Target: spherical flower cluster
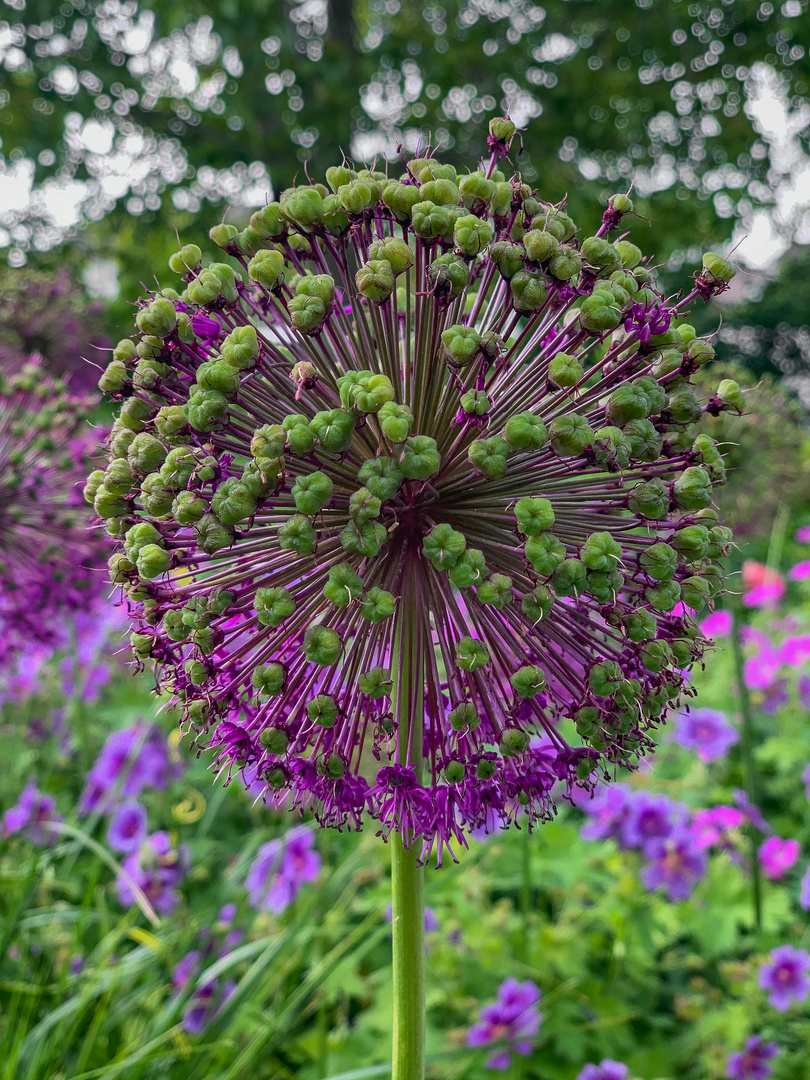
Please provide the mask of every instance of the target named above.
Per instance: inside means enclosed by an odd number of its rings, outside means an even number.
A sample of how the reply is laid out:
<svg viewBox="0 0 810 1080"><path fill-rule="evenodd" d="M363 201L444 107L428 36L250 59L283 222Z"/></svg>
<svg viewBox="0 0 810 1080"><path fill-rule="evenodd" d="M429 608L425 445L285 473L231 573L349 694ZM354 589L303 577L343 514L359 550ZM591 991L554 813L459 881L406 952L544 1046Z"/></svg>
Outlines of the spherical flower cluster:
<svg viewBox="0 0 810 1080"><path fill-rule="evenodd" d="M682 320L692 304L726 288L733 268L710 253L686 297L665 298L639 247L616 234L633 201L614 195L596 234L584 237L566 212L494 167L514 126L497 124L492 162L465 175L429 156L409 161L400 176L342 166L327 170L327 181L287 189L242 229L218 224L209 236L226 254L206 264L199 246L186 244L169 261L179 281L140 302L136 336L120 342L99 385L122 400L106 470L92 473L85 494L122 546L110 561L111 575L129 597L135 654L154 663L160 688L170 693L196 743L212 748L218 771L253 769L273 792L337 828L375 817L382 832L449 842L490 819L536 821L553 814L552 787L592 784L594 771L634 766L685 685L683 671L700 657L704 642L688 611L709 606L722 584L715 561L731 538L711 507L713 486L725 478L722 457L710 437L689 432L704 411L739 407L739 391L727 380L704 402L691 389L690 376L713 358L713 347Z"/></svg>
<svg viewBox="0 0 810 1080"><path fill-rule="evenodd" d="M0 373L0 671L21 654L59 641L64 616L99 603L108 586L103 568L110 551L99 533L89 530L91 516L81 498L81 484L89 466L89 451L93 445L85 417L91 400L68 395L63 383L52 379L36 364L30 363L8 379Z"/></svg>

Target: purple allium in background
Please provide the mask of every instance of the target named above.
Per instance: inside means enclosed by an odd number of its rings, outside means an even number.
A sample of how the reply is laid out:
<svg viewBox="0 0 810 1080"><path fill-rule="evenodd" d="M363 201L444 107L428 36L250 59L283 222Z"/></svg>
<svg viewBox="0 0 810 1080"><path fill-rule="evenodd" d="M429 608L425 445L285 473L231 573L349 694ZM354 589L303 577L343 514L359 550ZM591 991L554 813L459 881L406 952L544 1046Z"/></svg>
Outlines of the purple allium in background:
<svg viewBox="0 0 810 1080"><path fill-rule="evenodd" d="M513 1052L525 1057L530 1055L542 1021L542 1015L539 1010L541 992L534 982L527 980L522 983L513 978L507 978L499 987L496 1002L481 1009L478 1022L471 1027L467 1035L467 1046L479 1047L508 1039L513 1045L499 1049L487 1058L486 1067L504 1071L510 1067Z"/></svg>
<svg viewBox="0 0 810 1080"><path fill-rule="evenodd" d="M705 852L699 848L691 831L686 827L678 827L668 836L650 841L645 847L644 852L647 861L641 872L642 883L649 890L663 889L671 901L685 900L691 895L696 884L705 875L707 864Z"/></svg>
<svg viewBox="0 0 810 1080"><path fill-rule="evenodd" d="M626 1080L629 1070L628 1066L624 1064L611 1059L604 1059L598 1064L587 1064L578 1075L576 1080Z"/></svg>
<svg viewBox="0 0 810 1080"><path fill-rule="evenodd" d="M127 857L123 864L123 868L135 884L139 886L158 913L169 914L178 904L180 895L177 889L185 877L189 866L188 850L184 845L174 848L167 832L159 831L148 836L134 852ZM119 875L117 883L119 902L124 906L130 906L137 901L127 879Z"/></svg>
<svg viewBox="0 0 810 1080"><path fill-rule="evenodd" d="M108 589L103 571L109 552L109 539L103 531L90 529L91 515L78 486L90 464L90 453L96 447L88 434L86 415L91 400L69 396L64 385L50 378L37 363L27 363L15 374L6 378L0 373L0 571L0 671L9 669L19 655L61 643L65 618L80 610L91 610L103 604Z"/></svg>
<svg viewBox="0 0 810 1080"><path fill-rule="evenodd" d="M708 763L724 758L729 749L739 741L739 734L723 712L711 708L699 707L680 712L676 718L672 740L684 748L695 751L700 759Z"/></svg>
<svg viewBox="0 0 810 1080"><path fill-rule="evenodd" d="M770 960L761 966L758 977L758 987L768 992L768 999L770 1006L781 1012L787 1011L792 1003L801 1004L805 1001L810 993L810 979L807 974L810 964L810 953L786 944L773 950L770 955Z"/></svg>
<svg viewBox="0 0 810 1080"><path fill-rule="evenodd" d="M56 802L51 796L41 793L38 789L36 781L32 779L27 784L20 795L17 802L4 813L2 819L3 835L21 834L32 843L39 845L49 845L55 842L55 834L43 826L50 822L62 822L62 817L55 813Z"/></svg>
<svg viewBox="0 0 810 1080"><path fill-rule="evenodd" d="M769 836L760 846L758 852L759 863L763 873L772 880L777 880L783 877L796 863L800 854L800 845L798 840L792 838L784 839L774 836Z"/></svg>
<svg viewBox="0 0 810 1080"><path fill-rule="evenodd" d="M107 842L112 849L123 854L131 854L139 847L147 832L147 813L145 808L136 801L127 801L116 807L110 820L107 833Z"/></svg>
<svg viewBox="0 0 810 1080"><path fill-rule="evenodd" d="M267 910L277 915L281 914L295 899L303 885L315 881L321 868L321 857L314 849L314 837L311 830L303 826L291 828L283 837L269 841L260 847L249 870L245 883L251 906L258 910Z"/></svg>
<svg viewBox="0 0 810 1080"><path fill-rule="evenodd" d="M92 473L85 493L120 541L111 574L128 598L136 656L153 662L160 687L173 695L184 726L213 751L213 768L226 779L242 770L325 825L359 827L366 815L438 852L488 822L538 824L554 815L553 792L592 787L599 765L613 773L647 753L667 702L676 705L704 645L689 612L710 602L722 583L701 568L728 547L730 531L696 517L725 475L722 455L707 434L694 447L683 428L700 417L703 403L689 386L691 374L714 357L714 348L680 320L698 302L726 289L734 268L710 252L686 293L668 300L640 249L612 239L632 205L626 195L613 199L595 236L583 238L563 207L542 203L519 182L484 175L435 180L436 160L406 162L402 181L361 181L348 169L331 195L304 183L255 213L248 233L217 224L210 240L242 264L212 263L191 243L170 257L175 289L154 292L137 304L135 339L120 342L99 385L122 403L109 443L110 467ZM424 709L391 691L394 643L413 640L412 672L421 672ZM659 360L650 336L670 327L666 359ZM569 743L557 721L573 715L579 734ZM426 778L407 750L425 745ZM715 395L705 407L717 413L737 406ZM511 239L515 219L529 227L521 241ZM553 741L548 749L530 745L543 732ZM266 250L256 238L284 238ZM189 571L204 559L206 575Z"/></svg>
<svg viewBox="0 0 810 1080"><path fill-rule="evenodd" d="M182 1027L188 1034L200 1034L219 1013L236 988L236 980L221 980L214 978L204 982L194 990L183 1014Z"/></svg>
<svg viewBox="0 0 810 1080"><path fill-rule="evenodd" d="M728 1058L725 1075L728 1080L766 1080L773 1072L773 1068L770 1062L778 1056L780 1052L777 1042L763 1042L761 1036L756 1035L751 1037L746 1041L744 1050L732 1053Z"/></svg>
<svg viewBox="0 0 810 1080"><path fill-rule="evenodd" d="M164 789L179 770L171 762L166 738L157 726L141 721L131 727L110 733L88 775L79 800L79 812L83 815L96 812L107 813L122 799L135 798L147 787Z"/></svg>

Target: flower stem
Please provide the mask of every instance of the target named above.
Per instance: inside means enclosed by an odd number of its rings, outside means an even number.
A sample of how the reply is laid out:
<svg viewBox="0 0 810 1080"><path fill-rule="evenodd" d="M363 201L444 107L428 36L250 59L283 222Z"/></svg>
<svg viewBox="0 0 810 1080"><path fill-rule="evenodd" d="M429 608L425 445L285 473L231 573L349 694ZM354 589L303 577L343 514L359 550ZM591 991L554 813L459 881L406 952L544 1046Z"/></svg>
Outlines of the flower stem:
<svg viewBox="0 0 810 1080"><path fill-rule="evenodd" d="M425 1045L424 957L425 953L424 927L423 869L419 864L419 840L395 827L392 836L392 889L393 999L394 1007L392 1080L423 1080ZM392 661L393 700L398 741L398 759L400 764L413 764L421 783L424 698L424 664L420 628L420 613L416 597L414 568L406 554Z"/></svg>
<svg viewBox="0 0 810 1080"><path fill-rule="evenodd" d="M741 752L744 775L744 783L747 796L750 802L756 806L758 802L756 771L753 754L754 738L753 719L750 698L744 676L744 665L741 632L742 619L739 606L734 605L731 640L740 710L742 720L741 741ZM748 830L749 842L749 853L752 881L752 903L756 930L760 932L762 923L762 886L758 855L758 846L755 826L749 822Z"/></svg>

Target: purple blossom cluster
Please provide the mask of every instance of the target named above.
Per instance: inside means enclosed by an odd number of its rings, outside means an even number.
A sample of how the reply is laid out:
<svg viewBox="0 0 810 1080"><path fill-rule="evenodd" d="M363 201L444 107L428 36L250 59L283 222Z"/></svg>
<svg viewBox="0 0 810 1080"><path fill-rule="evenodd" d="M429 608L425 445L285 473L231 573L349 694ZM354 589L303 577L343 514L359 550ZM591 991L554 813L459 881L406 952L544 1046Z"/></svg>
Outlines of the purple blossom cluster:
<svg viewBox="0 0 810 1080"><path fill-rule="evenodd" d="M344 165L328 170L326 184L299 184L254 214L246 230L217 224L209 237L231 260L213 262L188 243L169 259L175 283L139 301L134 336L120 341L99 384L122 405L109 439L109 461L89 477L84 496L119 544L109 569L128 600L137 662L153 662L159 686L172 694L190 741L210 749L217 774L247 773L272 799L313 813L323 825L357 827L370 815L387 838L393 830L421 844L423 857L490 823L541 822L554 815L554 794L637 765L673 704L690 692L685 674L706 647L689 613L710 606L723 587L718 563L731 539L711 504L726 472L715 441L691 429L704 413L739 409L740 391L730 380L704 401L690 381L715 352L684 319L692 306L726 289L734 271L723 258L708 252L687 295L666 296L640 248L615 236L633 200L614 196L595 235L584 237L566 211L497 169L500 142L491 162L464 175L431 156L411 160L400 177ZM568 741L559 721L573 717L578 734Z"/></svg>
<svg viewBox="0 0 810 1080"><path fill-rule="evenodd" d="M467 1046L480 1047L503 1042L507 1044L494 1050L486 1060L486 1068L504 1071L510 1067L513 1053L526 1057L531 1054L542 1022L542 1015L539 1009L541 991L531 979L520 982L513 978L507 978L498 989L496 1001L480 1009L479 1020L467 1032Z"/></svg>
<svg viewBox="0 0 810 1080"><path fill-rule="evenodd" d="M180 764L171 760L166 738L157 726L141 721L128 728L112 732L108 737L95 762L87 774L84 787L79 798L79 813L84 816L93 813L110 813L121 800L136 798L147 787L165 789L171 780L179 776Z"/></svg>
<svg viewBox="0 0 810 1080"><path fill-rule="evenodd" d="M257 910L265 910L279 916L296 898L304 884L313 882L317 879L321 866L321 856L314 849L314 837L311 829L304 826L297 826L289 830L280 838L274 839L262 845L257 852L249 870L245 883L250 905Z"/></svg>

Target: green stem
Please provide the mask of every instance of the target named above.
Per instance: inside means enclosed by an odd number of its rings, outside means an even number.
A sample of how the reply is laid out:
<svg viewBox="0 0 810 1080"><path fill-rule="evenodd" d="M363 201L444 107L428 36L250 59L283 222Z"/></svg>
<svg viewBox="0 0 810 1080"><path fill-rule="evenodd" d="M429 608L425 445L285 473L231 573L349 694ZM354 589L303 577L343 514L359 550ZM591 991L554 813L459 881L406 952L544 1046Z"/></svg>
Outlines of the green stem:
<svg viewBox="0 0 810 1080"><path fill-rule="evenodd" d="M417 838L403 835L395 826L391 840L392 868L393 1003L394 1007L392 1080L423 1080L425 1048L425 1006L423 869L419 864L420 846ZM398 761L402 764L414 764L421 783L424 698L424 664L420 633L420 614L413 587L413 568L406 553L392 662L393 702L398 735Z"/></svg>
<svg viewBox="0 0 810 1080"><path fill-rule="evenodd" d="M750 698L744 676L744 661L742 648L741 629L742 620L739 606L734 606L731 639L736 682L742 720L741 741L741 754L743 767L745 792L751 803L758 807L758 795L754 757L754 726ZM762 920L762 885L758 854L758 839L755 827L749 823L748 829L750 866L752 878L752 900L755 926L757 931L761 930Z"/></svg>

